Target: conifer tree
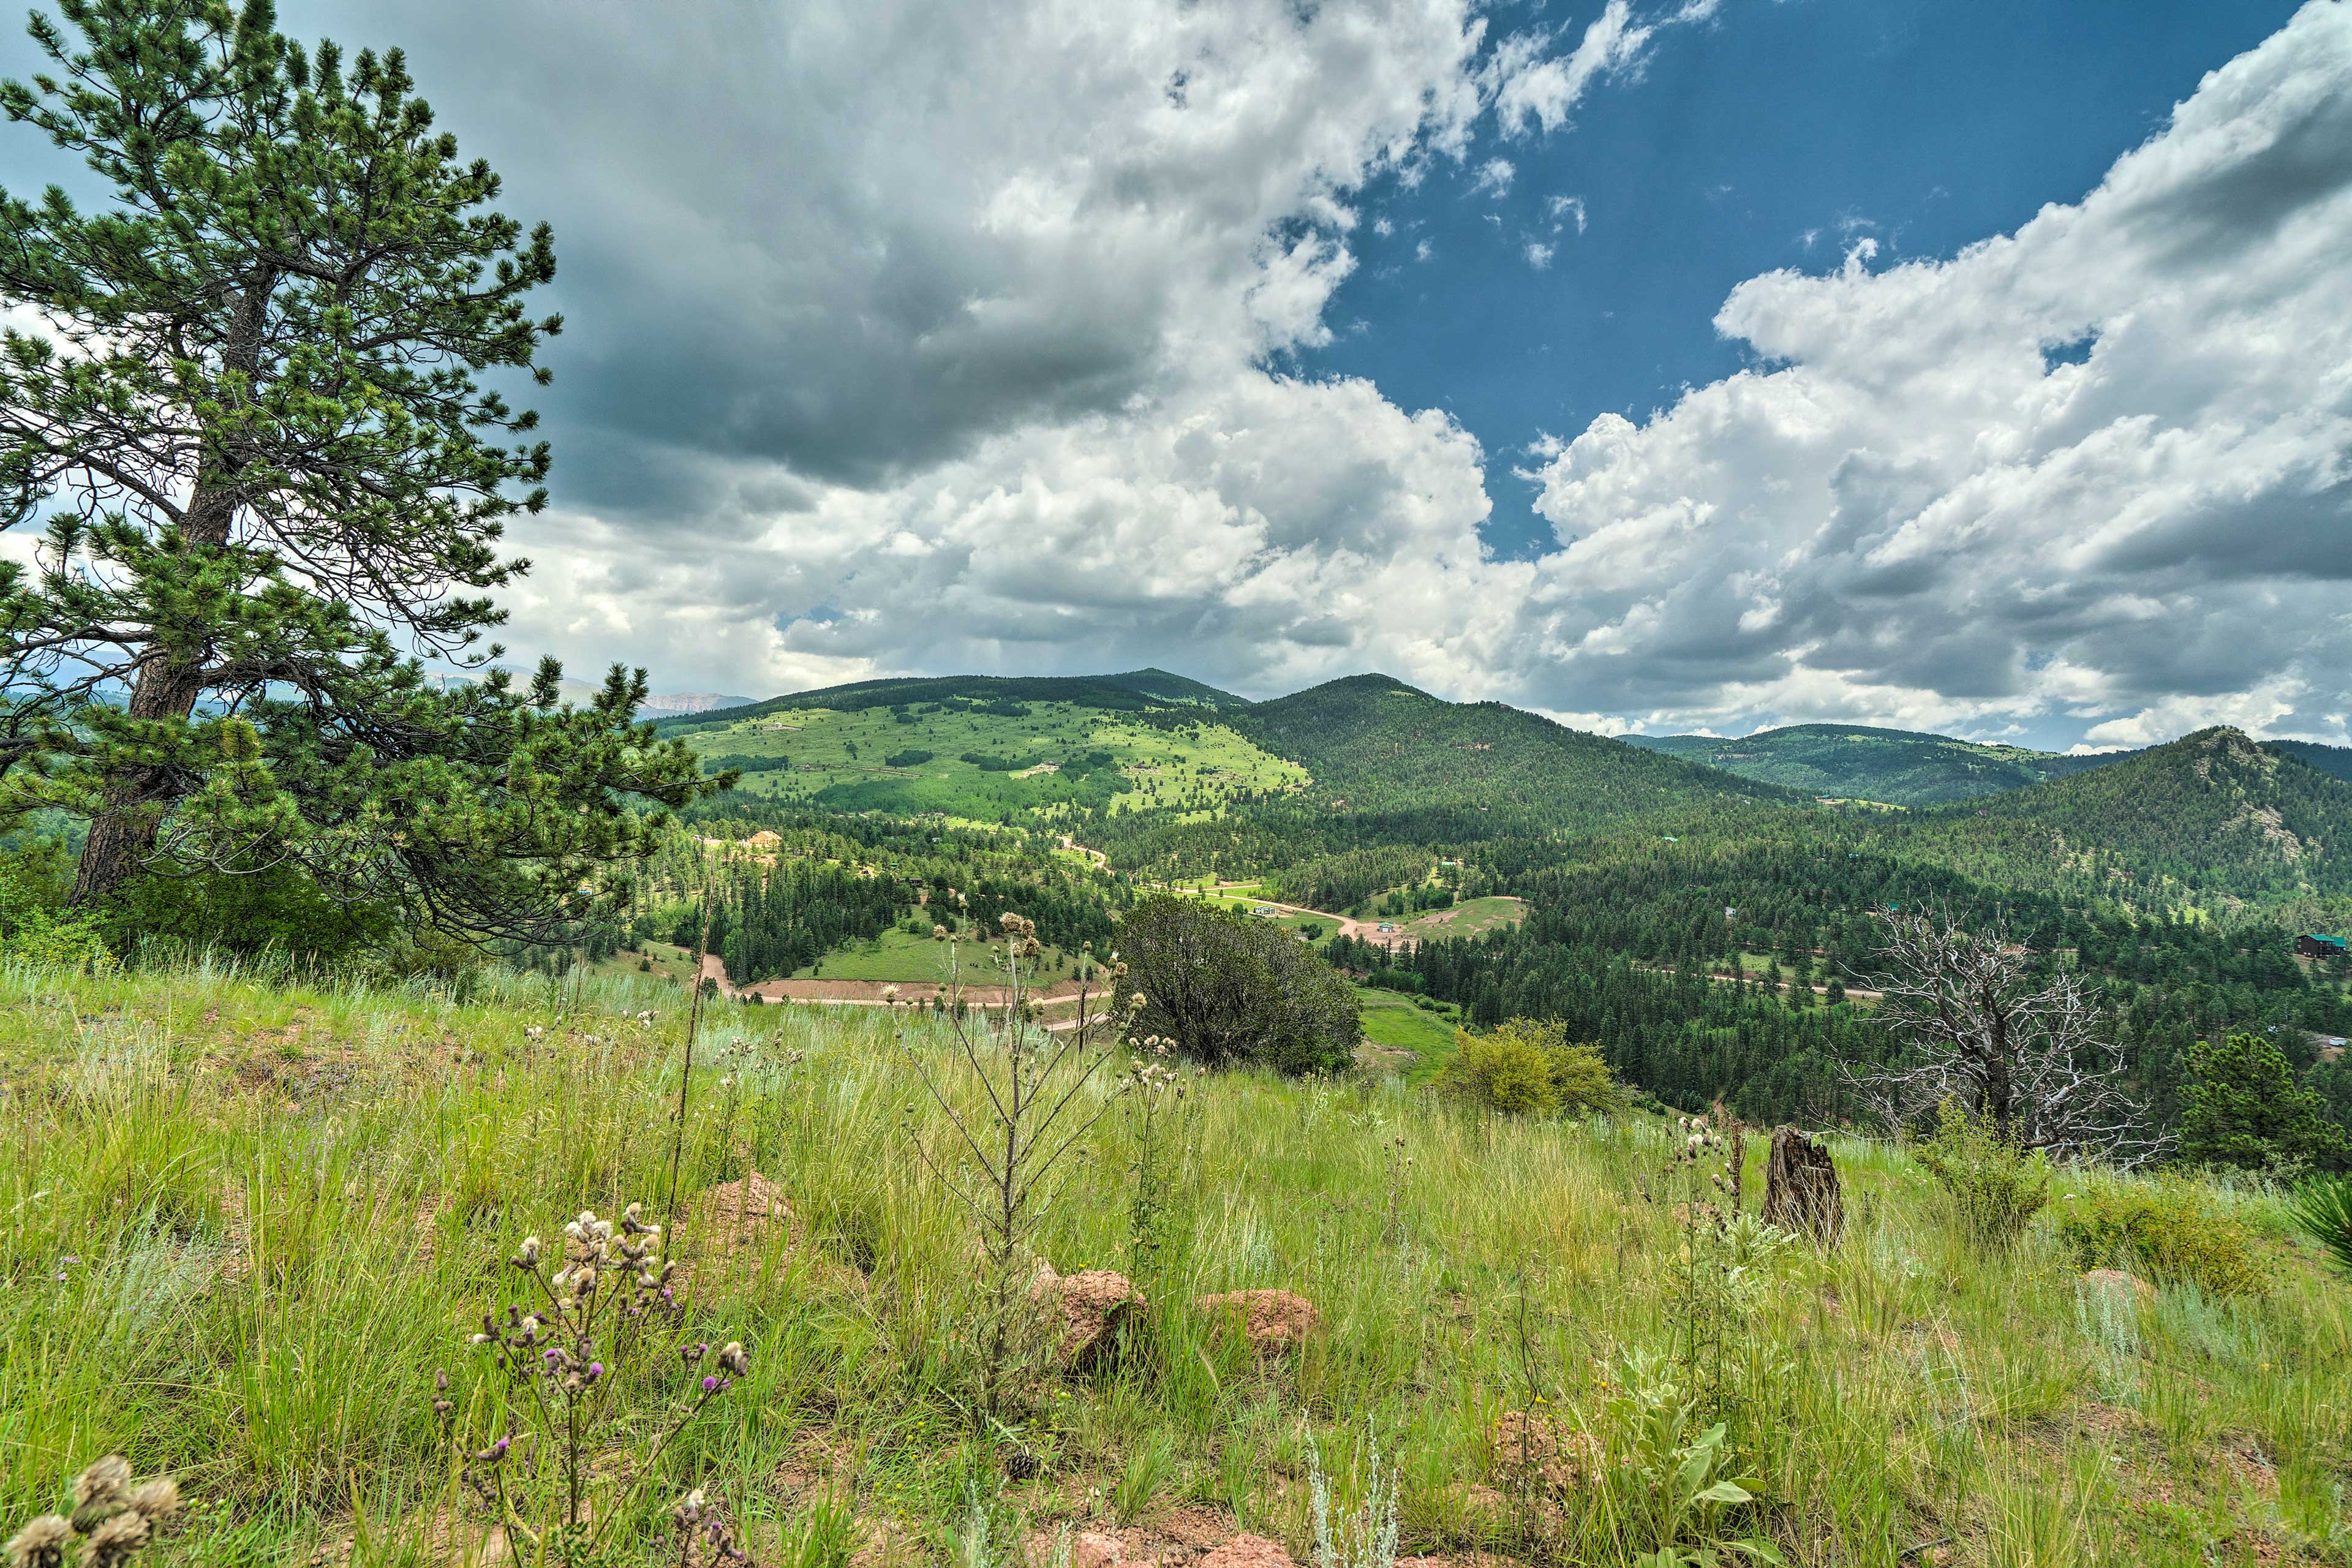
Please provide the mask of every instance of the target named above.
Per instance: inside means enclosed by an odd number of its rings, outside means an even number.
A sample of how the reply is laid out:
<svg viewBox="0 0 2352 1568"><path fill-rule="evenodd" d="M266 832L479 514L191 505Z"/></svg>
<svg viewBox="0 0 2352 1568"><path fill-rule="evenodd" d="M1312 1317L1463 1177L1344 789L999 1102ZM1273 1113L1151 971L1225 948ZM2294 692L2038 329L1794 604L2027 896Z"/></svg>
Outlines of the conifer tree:
<svg viewBox="0 0 2352 1568"><path fill-rule="evenodd" d="M267 0L58 0L60 21L36 13L29 28L49 66L28 82L0 82L0 110L83 161L112 194L104 210L85 210L55 185L35 200L0 190L0 303L39 323L0 342L0 527L44 524L33 564L0 563L0 815L59 810L90 824L70 898L102 903L139 872L300 868L337 899L390 900L446 929L478 936L529 936L583 911L596 867L642 854L654 822L630 798L674 807L707 790L688 751L633 721L646 682L617 668L588 707L558 709L556 668L520 688L501 673L442 686L420 660L482 672L502 653L481 639L504 618L488 595L528 568L499 551L504 519L544 505L550 447L484 377L548 379L534 356L562 322L527 310L526 295L554 275L552 235L495 212L499 177L438 132L399 54L304 47L279 33Z"/></svg>

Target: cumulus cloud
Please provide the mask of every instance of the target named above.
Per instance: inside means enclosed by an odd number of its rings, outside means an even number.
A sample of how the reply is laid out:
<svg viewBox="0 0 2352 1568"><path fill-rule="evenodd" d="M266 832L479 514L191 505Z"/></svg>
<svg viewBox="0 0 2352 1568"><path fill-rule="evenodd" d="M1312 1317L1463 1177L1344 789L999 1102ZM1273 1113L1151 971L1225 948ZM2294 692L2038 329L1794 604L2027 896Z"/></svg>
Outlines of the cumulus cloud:
<svg viewBox="0 0 2352 1568"><path fill-rule="evenodd" d="M1612 416L1524 449L1559 549L1533 562L1485 554L1485 450L1444 413L1403 410L1366 382L1302 376L1295 354L1328 338L1331 293L1356 266L1357 195L1372 177L1494 163L1478 137L1558 130L1598 81L1634 79L1664 28L1705 21L1711 3L1638 13L1616 0L1579 37L1490 39L1468 0L1110 0L1076 10L1030 0L972 9L896 0L666 12L660 28L625 8L417 0L396 29L451 126L507 174L509 210L557 222L567 332L546 409L559 451L555 506L516 533L538 570L510 599L518 651L650 663L665 687L766 693L882 671L1077 670L1158 662L1255 694L1371 668L1457 696L1507 699L1597 728L1717 729L1819 717L1995 731L2029 720L2114 744L2218 720L2342 741L2352 655L2352 10L2317 0L2264 46L2219 71L2085 197L1948 258L1884 267L1858 228L1832 271L1769 273L1736 289L1716 321L1755 362L1641 423ZM335 34L374 41L380 18L350 0Z"/></svg>
<svg viewBox="0 0 2352 1568"><path fill-rule="evenodd" d="M1644 425L1604 416L1541 468L1539 510L1567 545L1540 563L1513 645L1527 691L1671 724L1843 717L1951 727L2022 714L2087 723L2092 743L2142 742L2218 721L2341 741L2352 646L2352 9L2321 0L2259 48L2210 74L2162 132L2118 162L2090 195L1953 257L1874 270L1866 236L1829 275L1780 271L1743 283L1720 310L1718 330L1753 348L1758 367L1694 391Z"/></svg>
<svg viewBox="0 0 2352 1568"><path fill-rule="evenodd" d="M1533 269L1541 270L1548 269L1555 255L1555 247L1549 244L1529 241L1523 247L1523 255L1528 266Z"/></svg>

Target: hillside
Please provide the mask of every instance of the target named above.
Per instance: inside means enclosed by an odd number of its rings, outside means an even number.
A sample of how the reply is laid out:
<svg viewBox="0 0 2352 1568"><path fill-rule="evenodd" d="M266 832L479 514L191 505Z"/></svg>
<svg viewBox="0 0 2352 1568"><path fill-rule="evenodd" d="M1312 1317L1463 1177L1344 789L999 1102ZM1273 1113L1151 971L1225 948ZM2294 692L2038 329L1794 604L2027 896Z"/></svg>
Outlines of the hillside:
<svg viewBox="0 0 2352 1568"><path fill-rule="evenodd" d="M2352 749L2304 741L2278 740L2263 742L2265 749L2287 756L2340 779L2352 783Z"/></svg>
<svg viewBox="0 0 2352 1568"><path fill-rule="evenodd" d="M1622 737L1627 743L1818 796L1915 806L1931 805L2016 789L2104 765L2119 754L2073 756L2010 746L1972 742L1936 734L1851 725L1809 724L1760 731L1740 739L1692 735Z"/></svg>
<svg viewBox="0 0 2352 1568"><path fill-rule="evenodd" d="M48 973L0 997L0 1070L15 1089L22 1135L0 1175L0 1318L11 1440L0 1475L0 1530L61 1505L67 1479L100 1452L177 1476L190 1503L152 1564L525 1563L447 1459L519 1433L499 1493L540 1530L562 1515L561 1422L514 1393L474 1333L509 1301L555 1311L509 1259L534 1235L557 1254L567 1215L675 1208L663 1252L683 1266L674 1309L596 1338L603 1397L583 1403L587 1501L620 1539L608 1562L713 1563L673 1547L673 1511L690 1489L766 1564L1051 1563L1055 1541L1085 1540L1093 1563L1189 1563L1246 1531L1311 1563L1323 1477L1352 1563L1602 1563L1752 1535L1790 1563L1895 1563L1890 1542L1989 1541L1975 1565L2327 1562L2352 1386L2352 1296L2325 1277L2267 1191L2197 1189L2231 1237L2251 1227L2273 1289L2229 1302L2160 1277L2118 1311L2085 1287L2052 1220L2138 1183L2059 1170L2045 1218L2011 1248L1969 1250L1920 1166L1901 1147L1829 1138L1853 1219L1840 1246L1779 1245L1742 1225L1733 1252L1696 1222L1719 1161L1678 1159L1685 1135L1665 1118L1629 1111L1579 1123L1467 1113L1375 1072L1334 1088L1233 1072L1188 1079L1182 1110L1087 1118L1019 1237L1061 1274L1117 1269L1150 1300L1116 1333L1063 1334L992 1426L972 1420L989 1365L965 1326L989 1311L973 1219L926 1163L965 1180L975 1168L947 1114L909 1082L911 1057L973 1126L996 1125L943 1022L869 1009L707 1008L691 1070L680 1071L686 998L676 987L489 978L462 1003L445 990L259 983L211 964L98 978ZM1314 1309L1298 1342L1257 1342L1227 1290L1286 1289ZM1572 1457L1564 1502L1513 1451L1529 1431ZM1680 1505L1694 1482L1745 1476L1736 1512ZM1751 1135L1740 1172L1754 1210L1766 1149ZM734 1386L696 1377L735 1341ZM660 1439L707 1398L676 1447Z"/></svg>
<svg viewBox="0 0 2352 1568"><path fill-rule="evenodd" d="M1454 815L1470 830L1485 816L1491 830L1577 831L1601 823L1740 803L1791 804L1799 798L1790 792L1559 725L1549 720L1497 703L1453 704L1381 674L1335 680L1289 697L1253 705L1229 720L1234 728L1265 750L1301 764L1315 778L1314 802L1328 811L1372 816L1435 813Z"/></svg>
<svg viewBox="0 0 2352 1568"><path fill-rule="evenodd" d="M1980 879L2027 889L2087 887L2146 907L2216 895L2225 900L2268 900L2352 893L2352 784L2256 743L2234 729L2214 728L2125 757L2106 766L1937 811L1888 831L1909 858L1934 859Z"/></svg>
<svg viewBox="0 0 2352 1568"><path fill-rule="evenodd" d="M1164 672L1149 670L1102 678L1019 679L968 678L870 682L781 697L699 720L665 725L703 756L706 771L742 770L738 803L801 805L844 812L929 813L990 823L1086 811L1118 813L1158 806L1182 813L1212 813L1240 797L1296 790L1307 781L1304 770L1265 752L1218 721L1245 706L1238 698Z"/></svg>
<svg viewBox="0 0 2352 1568"><path fill-rule="evenodd" d="M725 721L735 721L790 710L828 710L849 712L929 704L1018 718L1008 710L1046 702L1122 713L1178 707L1224 710L1248 706L1244 699L1165 670L1147 668L1120 674L1087 677L1002 677L971 676L880 679L780 696L727 712ZM673 731L693 728L698 720L673 721L666 727Z"/></svg>

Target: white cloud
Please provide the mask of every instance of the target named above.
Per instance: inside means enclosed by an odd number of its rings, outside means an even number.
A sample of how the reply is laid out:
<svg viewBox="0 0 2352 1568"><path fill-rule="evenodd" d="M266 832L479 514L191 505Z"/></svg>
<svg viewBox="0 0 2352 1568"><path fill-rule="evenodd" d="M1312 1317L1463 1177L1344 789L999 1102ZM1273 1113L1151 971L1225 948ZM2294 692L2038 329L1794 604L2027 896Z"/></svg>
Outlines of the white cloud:
<svg viewBox="0 0 2352 1568"><path fill-rule="evenodd" d="M1692 391L1645 425L1604 416L1543 467L1539 510L1570 545L1541 563L1512 646L1530 692L1574 691L1581 706L1718 723L1772 717L1846 717L1944 725L2036 713L2089 721L2094 742L2151 738L2217 720L2274 732L2339 732L2352 658L2352 8L2317 2L2263 47L2209 76L2164 132L2118 162L2093 194L1950 258L1869 270L1874 243L1860 237L1834 273L1773 272L1735 289L1717 321L1769 365ZM2043 351L2088 338L2088 359L2071 364Z"/></svg>
<svg viewBox="0 0 2352 1568"><path fill-rule="evenodd" d="M1535 128L1548 133L1564 126L1594 84L1608 77L1638 78L1653 41L1662 28L1706 21L1717 11L1720 0L1689 0L1677 10L1650 21L1637 21L1628 0L1608 0L1601 16L1589 24L1573 48L1565 54L1556 52L1557 36L1543 32L1520 33L1502 42L1482 73L1483 85L1492 96L1498 121L1508 135L1527 135Z"/></svg>
<svg viewBox="0 0 2352 1568"><path fill-rule="evenodd" d="M1580 235L1586 232L1588 217L1585 203L1580 196L1556 195L1548 198L1547 206L1553 222L1553 232L1559 232L1566 222L1572 221L1577 231Z"/></svg>
<svg viewBox="0 0 2352 1568"><path fill-rule="evenodd" d="M1555 255L1555 249L1551 245L1531 241L1523 246L1523 255L1529 267L1537 270L1548 269Z"/></svg>
<svg viewBox="0 0 2352 1568"><path fill-rule="evenodd" d="M1511 161L1496 156L1480 164L1475 172L1472 186L1474 193L1496 195L1507 194L1516 174Z"/></svg>
<svg viewBox="0 0 2352 1568"><path fill-rule="evenodd" d="M1291 350L1326 341L1367 178L1475 160L1472 128L1483 101L1513 135L1559 126L1597 79L1633 78L1660 26L1704 20L1706 5L1638 18L1613 3L1564 58L1527 35L1488 48L1467 0L1250 1L938 8L905 1L692 14L651 34L622 13L531 0L492 23L562 38L562 54L486 50L479 7L425 0L414 58L438 101L475 104L467 149L489 152L524 216L551 190L574 329L558 347L557 508L517 534L540 567L512 602L519 650L651 663L666 688L767 692L887 670L1084 669L1157 661L1255 693L1372 668L1444 691L1654 731L1838 717L1945 728L2065 721L2105 737L2229 715L2272 731L2341 736L2352 658L2352 11L2322 2L2221 71L2087 197L1948 259L1886 266L1857 228L1834 271L1768 273L1735 289L1717 320L1758 362L1640 424L1613 416L1527 450L1561 549L1537 561L1487 560L1476 531L1488 509L1480 444L1442 414L1401 410L1369 383L1286 374ZM551 93L615 106L562 150L533 139ZM475 57L521 59L535 75L472 95L436 85ZM695 104L677 125L632 104ZM2091 336L2084 362L2044 354Z"/></svg>

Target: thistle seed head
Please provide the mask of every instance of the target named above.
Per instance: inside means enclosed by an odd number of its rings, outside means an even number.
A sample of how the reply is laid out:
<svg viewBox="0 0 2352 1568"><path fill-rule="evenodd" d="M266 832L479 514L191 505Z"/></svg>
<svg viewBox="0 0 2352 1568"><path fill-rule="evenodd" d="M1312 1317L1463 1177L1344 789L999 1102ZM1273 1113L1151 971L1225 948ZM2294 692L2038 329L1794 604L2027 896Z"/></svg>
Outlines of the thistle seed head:
<svg viewBox="0 0 2352 1568"><path fill-rule="evenodd" d="M33 1519L7 1542L5 1548L12 1568L61 1568L67 1545L74 1535L70 1521L62 1515L50 1514Z"/></svg>
<svg viewBox="0 0 2352 1568"><path fill-rule="evenodd" d="M118 1502L131 1481L131 1469L126 1458L118 1454L107 1456L92 1463L75 1480L72 1489L78 1507Z"/></svg>

